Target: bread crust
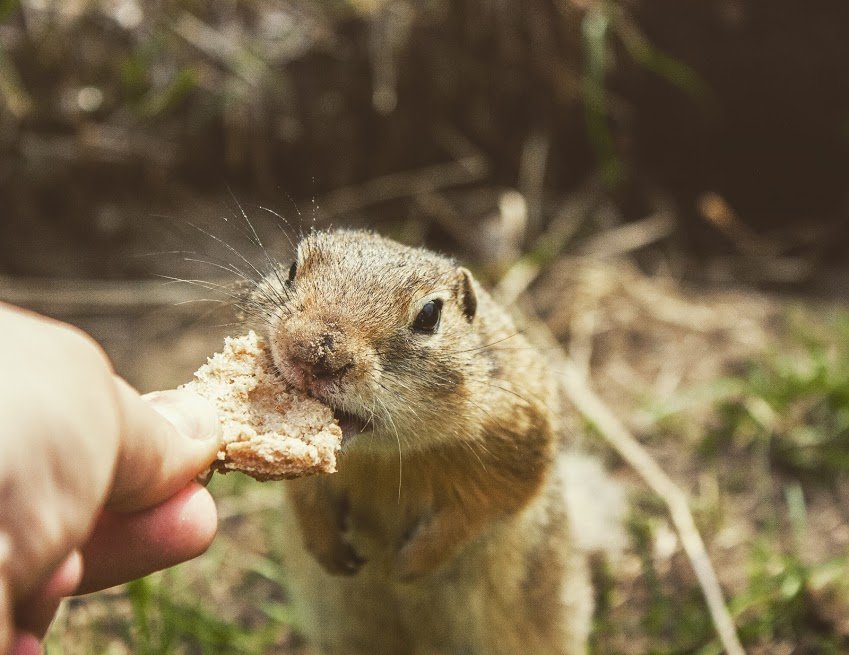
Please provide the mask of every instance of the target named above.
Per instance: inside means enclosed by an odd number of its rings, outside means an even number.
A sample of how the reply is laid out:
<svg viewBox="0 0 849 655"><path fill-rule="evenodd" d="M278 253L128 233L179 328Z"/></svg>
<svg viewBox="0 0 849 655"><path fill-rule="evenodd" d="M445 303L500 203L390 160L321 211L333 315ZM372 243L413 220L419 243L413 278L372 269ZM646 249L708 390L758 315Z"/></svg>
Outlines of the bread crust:
<svg viewBox="0 0 849 655"><path fill-rule="evenodd" d="M197 393L211 401L218 409L223 443L211 468L221 472L240 471L260 481L288 479L336 471L336 459L341 446L342 432L330 409L316 400L294 390L277 375L263 341L253 330L246 335L226 338L222 352L214 354L194 375L195 379L180 388Z"/></svg>

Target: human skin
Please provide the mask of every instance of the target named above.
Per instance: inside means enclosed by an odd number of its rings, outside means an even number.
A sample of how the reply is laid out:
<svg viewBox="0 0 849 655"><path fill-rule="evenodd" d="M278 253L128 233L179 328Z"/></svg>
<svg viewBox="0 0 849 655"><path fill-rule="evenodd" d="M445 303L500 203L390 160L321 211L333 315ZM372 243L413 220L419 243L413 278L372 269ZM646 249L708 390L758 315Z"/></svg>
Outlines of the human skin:
<svg viewBox="0 0 849 655"><path fill-rule="evenodd" d="M0 508L0 655L27 655L40 652L39 642L63 596L109 587L186 560L203 552L214 537L218 522L214 504L206 489L191 481L214 460L219 441L215 410L204 400L187 392L171 391L141 396L116 374L104 352L88 335L70 326L0 303Z"/></svg>

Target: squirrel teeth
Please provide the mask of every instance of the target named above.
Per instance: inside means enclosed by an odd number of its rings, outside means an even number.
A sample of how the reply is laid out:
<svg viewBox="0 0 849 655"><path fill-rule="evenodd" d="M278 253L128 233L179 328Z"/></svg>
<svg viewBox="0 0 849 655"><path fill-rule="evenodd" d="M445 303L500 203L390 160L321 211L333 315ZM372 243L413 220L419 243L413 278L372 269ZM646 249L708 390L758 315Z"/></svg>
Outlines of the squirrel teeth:
<svg viewBox="0 0 849 655"><path fill-rule="evenodd" d="M344 444L357 435L367 432L371 432L373 428L372 422L354 414L340 410L334 410L334 417L342 431L342 443Z"/></svg>

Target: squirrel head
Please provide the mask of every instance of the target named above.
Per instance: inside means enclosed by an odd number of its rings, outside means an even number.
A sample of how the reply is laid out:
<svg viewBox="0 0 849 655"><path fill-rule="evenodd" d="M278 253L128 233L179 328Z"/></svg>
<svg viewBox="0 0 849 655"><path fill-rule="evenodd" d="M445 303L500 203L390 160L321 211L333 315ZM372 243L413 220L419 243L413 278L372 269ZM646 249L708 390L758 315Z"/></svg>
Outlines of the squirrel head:
<svg viewBox="0 0 849 655"><path fill-rule="evenodd" d="M486 379L492 364L487 357L477 325L480 289L469 271L448 258L423 249L405 246L367 231L320 231L309 234L298 245L295 260L289 265L278 267L254 290L252 300L266 308L268 341L275 365L286 382L333 407L346 435L346 448L391 449L420 449L448 438L475 438L466 432L482 422L469 415L486 410L473 400L473 386Z"/></svg>

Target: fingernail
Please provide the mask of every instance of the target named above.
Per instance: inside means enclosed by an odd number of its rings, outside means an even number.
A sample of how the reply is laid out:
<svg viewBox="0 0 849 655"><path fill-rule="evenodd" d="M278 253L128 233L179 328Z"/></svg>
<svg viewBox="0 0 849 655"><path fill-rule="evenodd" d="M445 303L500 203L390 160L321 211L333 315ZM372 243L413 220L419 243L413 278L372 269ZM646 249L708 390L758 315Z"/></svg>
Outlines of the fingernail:
<svg viewBox="0 0 849 655"><path fill-rule="evenodd" d="M210 402L198 395L187 391L177 390L168 390L149 393L143 397L154 409L172 423L181 434L197 440L207 440L218 439L220 430L216 409Z"/></svg>
<svg viewBox="0 0 849 655"><path fill-rule="evenodd" d="M42 649L40 641L34 635L26 633L21 633L16 635L10 655L42 655Z"/></svg>
<svg viewBox="0 0 849 655"><path fill-rule="evenodd" d="M83 572L83 558L79 550L74 549L59 566L49 577L47 581L41 589L41 594L50 597L62 597L71 595L78 587L82 578Z"/></svg>

